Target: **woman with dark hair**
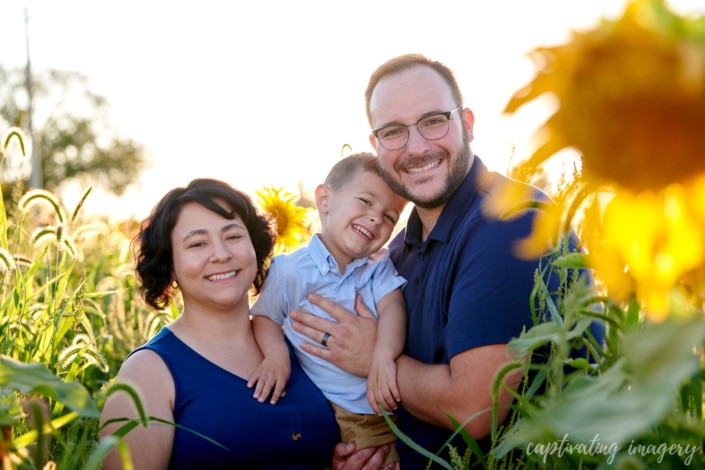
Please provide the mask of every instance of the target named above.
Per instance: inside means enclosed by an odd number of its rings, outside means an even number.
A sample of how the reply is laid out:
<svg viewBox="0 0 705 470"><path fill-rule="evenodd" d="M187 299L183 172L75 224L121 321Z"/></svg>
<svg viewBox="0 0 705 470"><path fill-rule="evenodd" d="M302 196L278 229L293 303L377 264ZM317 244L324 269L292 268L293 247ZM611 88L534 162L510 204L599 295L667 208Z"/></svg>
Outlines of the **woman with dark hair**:
<svg viewBox="0 0 705 470"><path fill-rule="evenodd" d="M258 213L248 196L220 181L209 179L196 179L186 187L173 189L162 198L142 224L133 246L141 294L150 308L161 309L169 306L176 291L181 291L183 310L177 319L127 357L115 381L129 384L138 391L147 416L152 417L147 427L137 426L124 437L135 469L218 468L255 468L320 469L332 466L336 470L354 468L379 468L385 448L349 457L354 449L337 443L338 430L332 410L323 396L302 371L292 356L292 372L285 394L276 405L254 401L246 382L262 361L263 355L254 338L250 317L250 292L258 293L275 240L268 220ZM103 437L116 432L126 420L138 417L132 400L125 393L115 393L106 401L101 420ZM106 470L122 468L122 457L114 449L103 462Z"/></svg>

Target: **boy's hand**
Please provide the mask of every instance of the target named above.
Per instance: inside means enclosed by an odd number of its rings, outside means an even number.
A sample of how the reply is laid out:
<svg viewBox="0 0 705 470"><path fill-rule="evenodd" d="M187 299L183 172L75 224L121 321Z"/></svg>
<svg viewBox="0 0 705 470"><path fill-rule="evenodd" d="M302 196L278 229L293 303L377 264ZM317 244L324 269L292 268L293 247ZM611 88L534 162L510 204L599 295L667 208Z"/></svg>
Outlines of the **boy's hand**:
<svg viewBox="0 0 705 470"><path fill-rule="evenodd" d="M394 358L375 352L372 359L372 363L367 381L367 398L372 408L379 416L383 413L378 404L381 403L386 411L392 411L397 409L401 398L396 380L396 364Z"/></svg>
<svg viewBox="0 0 705 470"><path fill-rule="evenodd" d="M285 360L270 357L266 357L250 378L247 385L248 388L255 387L253 397L262 403L271 395L270 404L276 404L280 397L284 396L285 392L285 386L290 376L290 365L288 355Z"/></svg>

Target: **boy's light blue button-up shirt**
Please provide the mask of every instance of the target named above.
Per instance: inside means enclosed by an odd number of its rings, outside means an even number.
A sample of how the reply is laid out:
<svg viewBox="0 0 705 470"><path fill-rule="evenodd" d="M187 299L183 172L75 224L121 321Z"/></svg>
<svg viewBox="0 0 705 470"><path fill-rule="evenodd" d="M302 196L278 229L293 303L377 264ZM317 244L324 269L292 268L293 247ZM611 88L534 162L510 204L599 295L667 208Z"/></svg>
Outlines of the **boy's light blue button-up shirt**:
<svg viewBox="0 0 705 470"><path fill-rule="evenodd" d="M366 398L366 379L352 375L324 360L306 353L300 348L300 343L309 339L293 330L288 312L295 310L306 311L327 319L333 320L326 312L310 303L306 298L309 293L316 293L343 306L353 313L356 294L360 294L365 305L378 317L375 305L379 300L406 282L397 272L388 256L386 248L366 258L356 259L345 267L345 272L341 274L336 262L316 233L307 246L291 254L278 255L273 259L260 294L251 310L251 315L265 315L284 328L284 332L294 348L299 362L307 374L330 401L353 413L374 414Z"/></svg>

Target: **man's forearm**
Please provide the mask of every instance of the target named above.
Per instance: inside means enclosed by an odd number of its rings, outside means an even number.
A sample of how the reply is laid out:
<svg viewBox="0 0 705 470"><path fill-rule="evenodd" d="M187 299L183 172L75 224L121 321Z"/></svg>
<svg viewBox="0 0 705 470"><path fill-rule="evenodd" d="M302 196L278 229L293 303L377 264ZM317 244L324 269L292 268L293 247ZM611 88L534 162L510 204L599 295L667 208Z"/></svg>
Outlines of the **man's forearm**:
<svg viewBox="0 0 705 470"><path fill-rule="evenodd" d="M406 410L420 420L439 427L454 429L450 421L443 411L445 407L444 402L446 398L444 393L450 385L450 369L448 365L427 365L402 354L397 360L397 380L402 399L401 403Z"/></svg>
<svg viewBox="0 0 705 470"><path fill-rule="evenodd" d="M485 437L490 433L491 419L491 411L493 403L492 385L499 370L510 360L506 355L506 345L499 344L479 347L462 352L452 358L449 364L428 365L403 355L397 361L397 379L404 408L417 418L430 424L455 431L455 427L445 413L462 423L473 417L464 427L472 437L477 439ZM503 421L508 411L508 406L512 401L512 395L502 387L499 397L500 404L499 423ZM505 377L505 382L515 390L521 379L521 369Z"/></svg>

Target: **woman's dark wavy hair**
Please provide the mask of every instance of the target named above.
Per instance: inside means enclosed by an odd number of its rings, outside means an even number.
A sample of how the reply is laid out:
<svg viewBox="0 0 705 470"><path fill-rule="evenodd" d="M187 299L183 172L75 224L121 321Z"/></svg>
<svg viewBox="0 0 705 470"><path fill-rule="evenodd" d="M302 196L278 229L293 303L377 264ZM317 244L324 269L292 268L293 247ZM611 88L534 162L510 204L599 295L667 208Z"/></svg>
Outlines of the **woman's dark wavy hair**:
<svg viewBox="0 0 705 470"><path fill-rule="evenodd" d="M269 219L259 213L249 197L242 192L221 181L203 178L193 180L185 187L176 188L168 192L157 204L146 219L141 222L139 232L132 241L132 249L135 260L135 271L140 284L140 293L147 304L157 310L165 308L170 305L175 287L173 283L173 256L171 235L183 207L190 203L196 203L227 219L241 218L247 229L256 253L257 271L252 287L255 294L259 293L266 273L267 261L271 254L274 245L275 233ZM214 200L218 199L232 208L232 212L227 211Z"/></svg>

